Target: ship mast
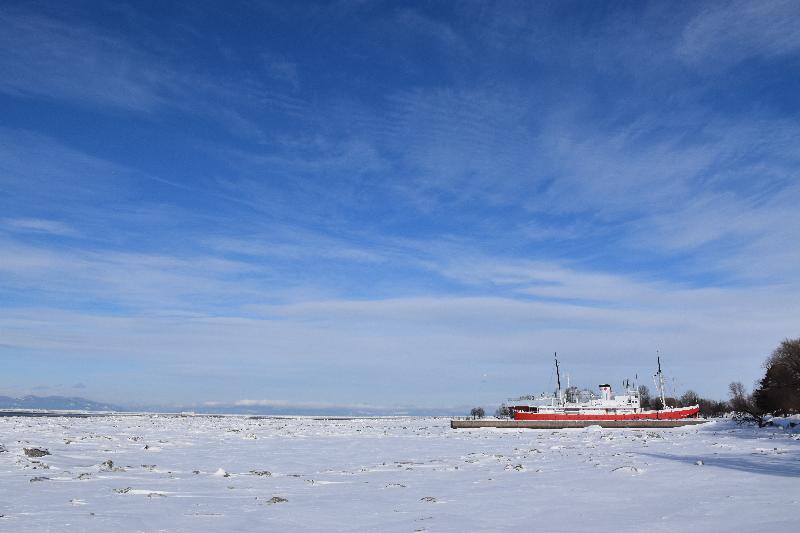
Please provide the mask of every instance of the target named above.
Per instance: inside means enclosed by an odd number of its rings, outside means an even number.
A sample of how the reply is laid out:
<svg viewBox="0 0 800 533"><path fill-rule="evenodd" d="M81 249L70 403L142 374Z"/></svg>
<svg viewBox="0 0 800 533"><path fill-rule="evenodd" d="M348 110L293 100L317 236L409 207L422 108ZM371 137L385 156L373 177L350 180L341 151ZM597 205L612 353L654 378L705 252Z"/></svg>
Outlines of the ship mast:
<svg viewBox="0 0 800 533"><path fill-rule="evenodd" d="M657 355L658 367L658 371L654 377L657 378L657 388L658 386L661 402L662 409L666 409L666 406L664 392L664 381L663 374L661 369L660 360L660 355Z"/></svg>
<svg viewBox="0 0 800 533"><path fill-rule="evenodd" d="M559 404L563 404L562 399L561 386L560 377L559 364L557 358L557 352L554 352L555 365L556 369L557 379L557 396Z"/></svg>

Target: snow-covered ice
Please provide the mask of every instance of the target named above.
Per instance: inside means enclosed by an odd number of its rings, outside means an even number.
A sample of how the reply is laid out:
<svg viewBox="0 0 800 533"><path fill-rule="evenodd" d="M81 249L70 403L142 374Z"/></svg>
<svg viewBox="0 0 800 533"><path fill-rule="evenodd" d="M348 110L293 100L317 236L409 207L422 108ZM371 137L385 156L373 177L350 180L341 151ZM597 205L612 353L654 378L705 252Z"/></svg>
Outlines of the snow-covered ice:
<svg viewBox="0 0 800 533"><path fill-rule="evenodd" d="M800 435L787 429L739 427L726 421L675 429L500 430L496 429L451 430L447 418L400 418L339 420L291 419L251 419L240 417L113 416L90 418L0 418L0 474L0 530L15 531L289 531L665 531L796 531L800 502ZM28 456L23 448L46 450L50 455Z"/></svg>

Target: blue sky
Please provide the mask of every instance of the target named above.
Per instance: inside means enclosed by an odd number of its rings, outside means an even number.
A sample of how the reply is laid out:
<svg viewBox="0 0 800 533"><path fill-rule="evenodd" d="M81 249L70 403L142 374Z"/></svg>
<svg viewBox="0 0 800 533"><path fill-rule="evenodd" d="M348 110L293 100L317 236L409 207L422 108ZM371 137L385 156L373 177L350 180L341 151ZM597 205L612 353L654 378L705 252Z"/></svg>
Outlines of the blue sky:
<svg viewBox="0 0 800 533"><path fill-rule="evenodd" d="M0 8L0 352L3 363L0 394L77 394L106 401L184 403L251 401L269 404L408 406L486 404L552 387L551 353L558 351L573 382L588 386L638 375L648 384L659 349L674 388L724 398L729 381L753 382L764 359L781 340L800 333L800 175L800 5L796 2L255 2L131 3L6 1Z"/></svg>

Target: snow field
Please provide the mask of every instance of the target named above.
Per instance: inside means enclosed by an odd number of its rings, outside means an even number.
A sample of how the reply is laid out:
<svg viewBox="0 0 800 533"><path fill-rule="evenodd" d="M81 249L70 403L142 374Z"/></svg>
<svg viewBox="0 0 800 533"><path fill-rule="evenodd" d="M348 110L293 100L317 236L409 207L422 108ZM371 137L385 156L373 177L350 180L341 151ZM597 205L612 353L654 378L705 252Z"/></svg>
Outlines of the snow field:
<svg viewBox="0 0 800 533"><path fill-rule="evenodd" d="M777 531L795 531L800 502L800 435L783 429L742 428L726 421L675 429L477 430L452 430L445 418L390 418L345 420L285 419L250 419L242 417L113 416L81 419L0 417L0 501L0 530L15 531L259 531L500 531ZM47 450L50 455L36 457L33 448Z"/></svg>

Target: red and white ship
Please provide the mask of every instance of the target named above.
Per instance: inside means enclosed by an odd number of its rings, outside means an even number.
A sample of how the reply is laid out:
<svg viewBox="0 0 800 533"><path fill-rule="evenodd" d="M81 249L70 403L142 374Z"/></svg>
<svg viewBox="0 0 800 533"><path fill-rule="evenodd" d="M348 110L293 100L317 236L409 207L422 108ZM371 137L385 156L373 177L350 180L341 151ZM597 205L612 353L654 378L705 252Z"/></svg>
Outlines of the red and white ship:
<svg viewBox="0 0 800 533"><path fill-rule="evenodd" d="M609 384L601 384L599 397L591 393L577 394L572 394L569 400L562 394L558 361L556 357L557 390L555 395L535 397L529 396L508 401L509 410L514 420L561 421L576 420L585 421L670 420L681 419L698 416L699 405L687 407L667 407L664 397L664 381L659 358L658 363L658 371L654 377L659 391L662 409L658 410L642 409L640 403L640 396L637 387L631 389L629 381L625 386L625 394L613 394Z"/></svg>

